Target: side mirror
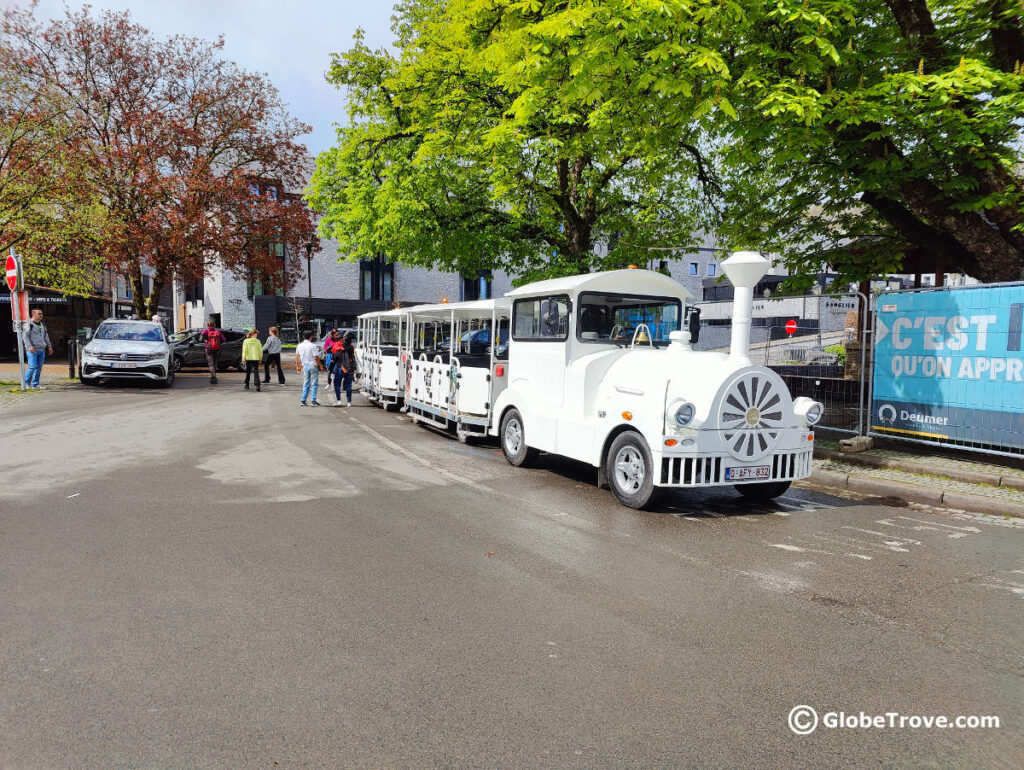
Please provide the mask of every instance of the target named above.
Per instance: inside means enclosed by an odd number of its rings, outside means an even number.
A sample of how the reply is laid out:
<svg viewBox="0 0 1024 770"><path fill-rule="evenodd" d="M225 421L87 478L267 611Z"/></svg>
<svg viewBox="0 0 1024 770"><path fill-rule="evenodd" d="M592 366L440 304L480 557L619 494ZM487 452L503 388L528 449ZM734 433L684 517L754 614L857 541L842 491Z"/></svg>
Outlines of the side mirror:
<svg viewBox="0 0 1024 770"><path fill-rule="evenodd" d="M688 326L690 334L690 340L691 344L695 344L699 341L700 331L701 308L691 307L688 311Z"/></svg>

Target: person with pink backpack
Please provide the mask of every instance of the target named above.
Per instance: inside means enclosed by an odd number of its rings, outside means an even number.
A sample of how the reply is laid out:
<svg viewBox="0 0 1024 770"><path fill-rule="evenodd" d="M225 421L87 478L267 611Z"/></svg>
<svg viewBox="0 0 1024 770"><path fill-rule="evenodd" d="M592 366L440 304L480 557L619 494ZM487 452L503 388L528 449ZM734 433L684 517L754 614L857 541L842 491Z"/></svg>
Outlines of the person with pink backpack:
<svg viewBox="0 0 1024 770"><path fill-rule="evenodd" d="M216 326L215 321L209 320L207 327L200 335L204 342L206 357L210 373L210 384L217 384L217 367L221 349L225 340L225 336Z"/></svg>

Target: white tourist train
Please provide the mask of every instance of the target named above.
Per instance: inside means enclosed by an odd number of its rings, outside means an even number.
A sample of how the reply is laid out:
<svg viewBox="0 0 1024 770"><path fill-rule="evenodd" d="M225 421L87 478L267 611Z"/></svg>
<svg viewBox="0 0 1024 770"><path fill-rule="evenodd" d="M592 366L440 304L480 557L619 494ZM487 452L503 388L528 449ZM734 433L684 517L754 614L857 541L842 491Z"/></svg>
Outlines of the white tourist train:
<svg viewBox="0 0 1024 770"><path fill-rule="evenodd" d="M749 348L753 288L766 273L770 262L755 252L737 252L721 265L736 289L730 353L694 351L690 338L700 330L688 308L689 293L670 277L646 270L621 270L542 281L517 288L501 299L421 306L363 316L360 320L364 366L364 392L380 404L396 403L399 394L412 420L452 431L463 441L475 435L497 436L507 461L518 467L530 463L540 451L566 456L597 467L599 486L608 486L622 504L637 509L650 503L657 489L733 486L744 496L765 501L784 493L792 481L810 476L813 450L813 427L823 415L823 405L808 398L793 399L781 378L773 370L750 363ZM385 323L393 323L398 338L382 333Z"/></svg>

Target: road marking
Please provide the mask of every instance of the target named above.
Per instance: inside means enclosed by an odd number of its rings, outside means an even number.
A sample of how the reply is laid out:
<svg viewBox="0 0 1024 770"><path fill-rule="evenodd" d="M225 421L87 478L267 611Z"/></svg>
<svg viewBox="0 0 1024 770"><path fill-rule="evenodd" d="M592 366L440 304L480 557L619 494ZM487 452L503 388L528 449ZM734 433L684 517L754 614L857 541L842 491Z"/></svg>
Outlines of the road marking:
<svg viewBox="0 0 1024 770"><path fill-rule="evenodd" d="M495 493L490 488L450 472L423 458L384 436L380 433L356 418L350 416L350 420L367 433L392 450L435 472L439 475L455 483L461 484L489 494Z"/></svg>
<svg viewBox="0 0 1024 770"><path fill-rule="evenodd" d="M848 547L852 546L857 548L866 549L874 549L884 551L909 552L909 549L905 549L896 545L887 544L881 545L850 537L832 537L820 535L810 535L810 537L841 545Z"/></svg>
<svg viewBox="0 0 1024 770"><path fill-rule="evenodd" d="M849 526L844 526L841 528L877 536L881 538L888 538L893 536L886 533ZM896 540L905 543L903 544L921 545L921 542L910 538L900 537Z"/></svg>
<svg viewBox="0 0 1024 770"><path fill-rule="evenodd" d="M772 547L789 551L798 552L806 552L807 549L800 547L792 545L784 544L768 544Z"/></svg>
<svg viewBox="0 0 1024 770"><path fill-rule="evenodd" d="M868 555L853 553L848 553L848 552L843 555L864 560L873 560L873 557Z"/></svg>
<svg viewBox="0 0 1024 770"><path fill-rule="evenodd" d="M961 527L935 522L931 522L923 521L908 517L902 516L897 516L896 518L921 524L930 527L940 527L971 533L981 533L980 529L976 527Z"/></svg>

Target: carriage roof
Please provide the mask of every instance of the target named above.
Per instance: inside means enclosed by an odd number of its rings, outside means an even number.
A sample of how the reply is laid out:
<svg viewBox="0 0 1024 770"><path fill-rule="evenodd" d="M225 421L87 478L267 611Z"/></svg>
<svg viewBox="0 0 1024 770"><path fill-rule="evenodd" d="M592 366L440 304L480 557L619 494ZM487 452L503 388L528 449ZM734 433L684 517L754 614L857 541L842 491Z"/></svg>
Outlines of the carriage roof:
<svg viewBox="0 0 1024 770"><path fill-rule="evenodd" d="M577 295L583 292L598 292L630 295L657 296L678 298L684 302L692 299L692 295L680 284L670 277L654 271L634 269L616 270L578 275L541 281L525 285L508 292L505 296L514 299L531 296L559 294Z"/></svg>
<svg viewBox="0 0 1024 770"><path fill-rule="evenodd" d="M502 298L481 300L413 306L402 311L419 318L450 319L454 313L455 318L474 318L489 317L496 309L499 313L510 308L510 301Z"/></svg>

